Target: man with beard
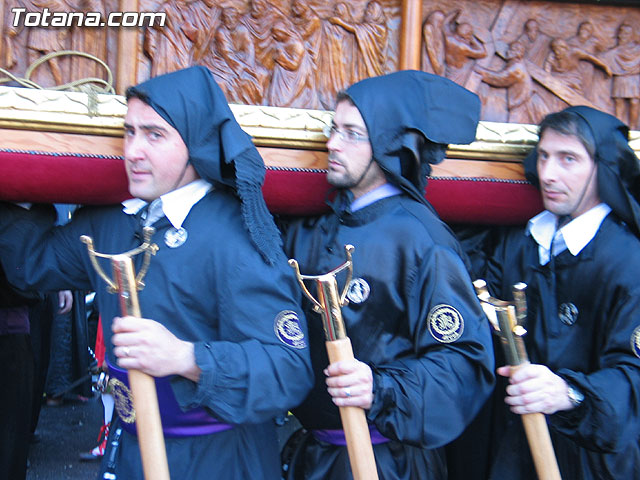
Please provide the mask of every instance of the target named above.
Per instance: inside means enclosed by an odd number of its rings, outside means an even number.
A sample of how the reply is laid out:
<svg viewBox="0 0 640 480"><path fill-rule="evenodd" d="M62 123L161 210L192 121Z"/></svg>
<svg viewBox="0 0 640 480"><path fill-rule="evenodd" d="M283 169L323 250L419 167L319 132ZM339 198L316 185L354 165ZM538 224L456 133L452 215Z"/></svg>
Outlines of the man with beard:
<svg viewBox="0 0 640 480"><path fill-rule="evenodd" d="M490 331L472 287L457 241L423 196L430 165L444 159L447 143L469 143L474 139L481 104L474 94L446 79L423 72L403 71L360 81L338 95L336 109L328 135L329 161L327 179L338 191L328 215L296 221L285 228L285 248L288 255L298 261L302 272L309 275L324 274L344 262L344 244L353 244L353 279L347 287L349 304L342 309L346 329L357 360L328 363L322 323L309 302L306 307L315 380L315 388L294 412L306 430L289 464L288 479L352 479L338 407L358 407L365 410L380 479L447 479L441 446L454 439L472 419L494 384ZM341 289L345 278L343 273L337 279Z"/></svg>

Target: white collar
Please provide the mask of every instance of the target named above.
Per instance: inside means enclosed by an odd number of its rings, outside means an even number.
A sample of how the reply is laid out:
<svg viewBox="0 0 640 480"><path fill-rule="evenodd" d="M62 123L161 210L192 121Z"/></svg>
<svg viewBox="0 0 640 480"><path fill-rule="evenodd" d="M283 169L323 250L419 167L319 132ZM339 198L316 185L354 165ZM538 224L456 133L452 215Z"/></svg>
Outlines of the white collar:
<svg viewBox="0 0 640 480"><path fill-rule="evenodd" d="M527 231L539 245L539 257L541 266L549 262L551 245L553 239L553 255L555 256L568 249L571 254L575 256L594 238L604 219L612 210L606 203L601 203L565 225L556 231L557 216L546 210L531 219L528 224Z"/></svg>
<svg viewBox="0 0 640 480"><path fill-rule="evenodd" d="M163 212L173 226L177 229L181 227L183 222L193 206L200 200L213 188L210 183L202 179L198 179L186 185L161 196ZM130 215L135 215L149 203L147 201L137 198L132 198L122 202L123 208L123 212Z"/></svg>
<svg viewBox="0 0 640 480"><path fill-rule="evenodd" d="M403 192L394 185L390 183L386 183L362 195L351 203L351 211L354 212L367 206L381 199L400 194Z"/></svg>

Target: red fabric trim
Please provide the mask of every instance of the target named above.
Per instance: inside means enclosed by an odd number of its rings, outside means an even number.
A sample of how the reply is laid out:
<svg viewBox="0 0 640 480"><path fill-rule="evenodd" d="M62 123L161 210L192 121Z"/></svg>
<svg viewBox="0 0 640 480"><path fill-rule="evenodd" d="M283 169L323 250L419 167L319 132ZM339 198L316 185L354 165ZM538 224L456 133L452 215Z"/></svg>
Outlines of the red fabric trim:
<svg viewBox="0 0 640 480"><path fill-rule="evenodd" d="M0 152L0 199L11 201L24 201L48 203L95 204L118 203L130 196L127 189L127 181L122 159L20 152ZM457 178L436 178L429 178L426 197L438 211L442 219L450 223L488 224L498 225L523 224L542 209L540 197L536 189L530 184L497 180L492 181ZM272 213L287 215L313 215L328 211L325 201L330 188L324 172L318 171L268 169L263 190L265 200Z"/></svg>
<svg viewBox="0 0 640 480"><path fill-rule="evenodd" d="M295 170L276 170L268 169L263 187L263 195L270 210L273 214L294 215L314 215L322 213L329 209L325 202L330 188L324 172L319 172Z"/></svg>
<svg viewBox="0 0 640 480"><path fill-rule="evenodd" d="M449 223L471 224L506 225L516 225L523 224L543 209L539 192L534 186L528 183L502 181L498 180L492 181L482 180L429 178L426 190L426 197L438 212L442 219Z"/></svg>
<svg viewBox="0 0 640 480"><path fill-rule="evenodd" d="M28 201L36 203L103 204L118 203L129 197L126 175L121 158L86 157L60 154L17 152L0 152L0 198L17 202Z"/></svg>

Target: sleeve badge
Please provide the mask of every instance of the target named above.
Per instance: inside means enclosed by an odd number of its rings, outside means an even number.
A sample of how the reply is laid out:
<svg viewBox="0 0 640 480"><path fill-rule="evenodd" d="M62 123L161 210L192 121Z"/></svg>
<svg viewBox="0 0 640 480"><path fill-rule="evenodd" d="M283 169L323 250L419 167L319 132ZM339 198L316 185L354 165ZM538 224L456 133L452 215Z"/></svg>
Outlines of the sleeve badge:
<svg viewBox="0 0 640 480"><path fill-rule="evenodd" d="M280 312L276 317L274 323L274 330L276 335L281 342L291 347L299 349L306 348L307 344L296 312L288 310Z"/></svg>
<svg viewBox="0 0 640 480"><path fill-rule="evenodd" d="M632 334L631 341L631 347L636 356L640 358L640 326L639 326L634 329L634 330Z"/></svg>
<svg viewBox="0 0 640 480"><path fill-rule="evenodd" d="M431 309L428 320L429 324L429 330L431 334L438 342L445 343L450 343L455 341L460 338L464 330L464 321L462 315L452 306L443 304L439 304Z"/></svg>

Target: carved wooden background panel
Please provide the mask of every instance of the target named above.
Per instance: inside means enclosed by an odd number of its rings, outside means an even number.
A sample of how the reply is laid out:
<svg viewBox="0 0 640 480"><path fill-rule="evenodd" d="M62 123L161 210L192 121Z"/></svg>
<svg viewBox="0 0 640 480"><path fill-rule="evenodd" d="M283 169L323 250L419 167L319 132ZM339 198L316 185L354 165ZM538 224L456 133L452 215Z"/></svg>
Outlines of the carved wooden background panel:
<svg viewBox="0 0 640 480"><path fill-rule="evenodd" d="M360 79L395 70L400 29L399 1L379 0L320 1L302 0L254 0L226 2L200 1L185 2L170 0L161 3L142 0L140 4L142 10L162 9L167 12L171 26L146 30L144 41L144 55L149 62L148 74L153 75L192 64L201 64L210 68L231 102L299 108L332 108L334 95L340 89ZM139 71L143 78L147 71ZM167 56L172 51L180 53Z"/></svg>
<svg viewBox="0 0 640 480"><path fill-rule="evenodd" d="M13 26L14 14L12 8L20 8L27 12L43 12L45 8L50 12L99 12L104 16L106 12L119 11L119 2L115 0L109 1L91 0L3 0L0 3L0 66L18 77L23 78L29 65L44 55L65 50L76 50L88 53L101 59L114 71L117 64L117 43L118 29L103 27L37 27L25 26L22 18L18 26ZM94 77L107 80L107 73L104 67L94 60L77 56L60 56L38 66L28 78L44 88L63 84L79 79Z"/></svg>
<svg viewBox="0 0 640 480"><path fill-rule="evenodd" d="M589 105L615 114L633 128L638 128L638 107L640 100L640 46L638 35L640 28L640 8L533 1L485 1L461 2L433 1L423 2L423 70L443 74L479 94L483 102L483 120L537 123L544 114L572 105Z"/></svg>
<svg viewBox="0 0 640 480"><path fill-rule="evenodd" d="M131 82L195 64L209 66L231 103L315 109L332 109L335 92L359 79L396 70L402 29L402 0L190 0L141 0L134 3L141 12L165 11L167 24L138 30L127 42L119 42L125 28L50 28L11 26L11 9L17 5L32 11L118 11L122 3L114 0L7 0L0 3L1 40L0 45L0 66L21 77L30 63L43 54L62 49L83 50L104 60L115 73L132 73ZM446 76L479 94L483 102L483 120L536 124L544 114L571 104L587 104L615 114L634 128L640 128L638 113L640 102L640 9L624 6L516 0L423 0L422 9L421 69ZM107 78L103 68L93 61L75 57L61 57L39 66L30 78L47 87L86 77Z"/></svg>

